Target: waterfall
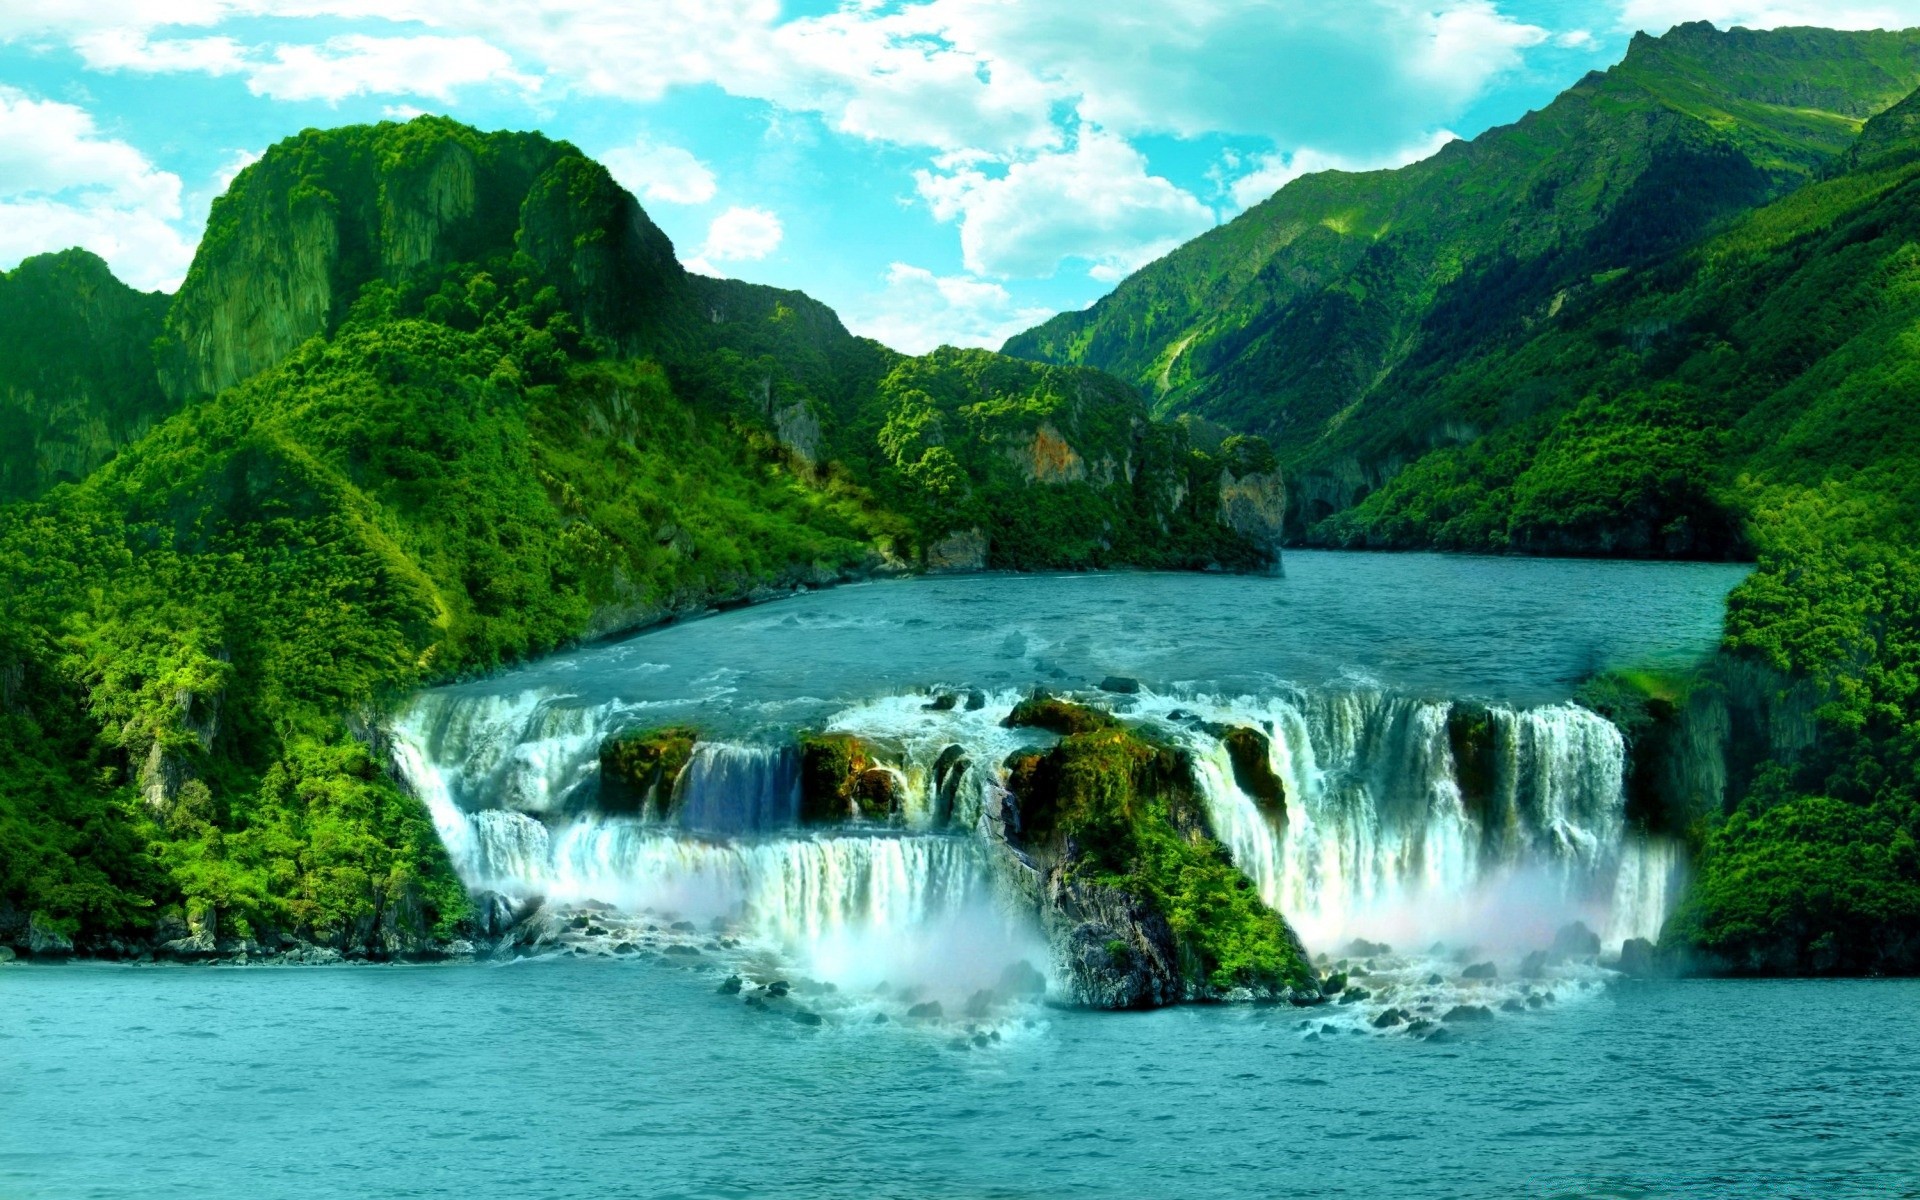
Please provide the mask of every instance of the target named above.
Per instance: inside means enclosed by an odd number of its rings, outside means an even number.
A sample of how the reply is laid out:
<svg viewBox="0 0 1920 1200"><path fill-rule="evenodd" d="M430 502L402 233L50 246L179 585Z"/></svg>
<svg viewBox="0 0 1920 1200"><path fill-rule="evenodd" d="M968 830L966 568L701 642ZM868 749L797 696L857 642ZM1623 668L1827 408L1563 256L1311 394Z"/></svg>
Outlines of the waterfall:
<svg viewBox="0 0 1920 1200"><path fill-rule="evenodd" d="M1568 704L1525 708L1456 704L1357 687L1238 698L1142 695L1115 702L1122 715L1187 747L1212 827L1236 863L1314 949L1334 951L1356 936L1419 949L1435 941L1521 951L1549 944L1560 924L1580 919L1614 946L1631 937L1655 937L1677 895L1684 858L1677 844L1628 829L1624 814L1625 747L1617 729L1592 712ZM788 732L770 730L757 742L701 742L675 786L672 821L594 812L599 741L645 714L634 704L583 705L560 693L465 696L429 693L396 727L398 763L429 806L457 870L469 885L514 895L728 919L774 945L843 946L841 970L855 972L878 943L994 906L992 856L977 830L984 801L1004 784L1004 762L1019 749L1051 744L1052 734L1000 725L1019 695L1007 690L968 708L915 692L842 707L823 727L860 736L902 783L904 819L886 828L799 829L799 759ZM1276 820L1242 789L1222 736L1233 725L1258 730L1267 740L1267 765L1285 790L1285 818ZM893 943L885 954L928 954L924 937L918 949Z"/></svg>
<svg viewBox="0 0 1920 1200"><path fill-rule="evenodd" d="M739 834L782 829L796 824L800 809L800 757L793 746L757 746L700 742L673 790L677 823L685 829L714 834Z"/></svg>
<svg viewBox="0 0 1920 1200"><path fill-rule="evenodd" d="M1656 938L1677 891L1678 846L1628 832L1624 818L1625 747L1619 732L1599 715L1572 705L1461 710L1454 705L1355 690L1266 701L1190 703L1168 723L1194 753L1196 778L1216 834L1269 903L1285 914L1311 946L1332 950L1356 936L1419 947L1436 940L1523 951L1548 944L1559 924L1580 919L1616 947L1628 937ZM1269 765L1288 791L1285 820L1273 822L1239 786L1219 733L1222 725L1252 726L1270 739ZM1450 723L1464 711L1486 725L1485 778L1463 787L1476 765L1456 761Z"/></svg>

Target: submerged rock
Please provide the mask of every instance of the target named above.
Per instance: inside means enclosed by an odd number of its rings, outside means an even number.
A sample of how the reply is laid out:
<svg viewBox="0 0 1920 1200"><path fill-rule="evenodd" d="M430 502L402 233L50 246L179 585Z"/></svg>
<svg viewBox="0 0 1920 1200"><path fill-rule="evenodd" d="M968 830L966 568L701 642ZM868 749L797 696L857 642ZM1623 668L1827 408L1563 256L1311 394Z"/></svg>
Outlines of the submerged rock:
<svg viewBox="0 0 1920 1200"><path fill-rule="evenodd" d="M1495 1018L1493 1012L1489 1007L1478 1005L1457 1005L1446 1012L1441 1019L1445 1022L1452 1024L1489 1022Z"/></svg>
<svg viewBox="0 0 1920 1200"><path fill-rule="evenodd" d="M1384 1029L1400 1025L1406 1022L1408 1015L1404 1010L1397 1008L1388 1008L1376 1015L1369 1023L1375 1028Z"/></svg>
<svg viewBox="0 0 1920 1200"><path fill-rule="evenodd" d="M743 979L738 975L730 975L715 989L722 994L739 994L743 987Z"/></svg>
<svg viewBox="0 0 1920 1200"><path fill-rule="evenodd" d="M1114 675L1109 675L1104 678L1098 686L1101 691L1114 694L1127 695L1139 694L1141 687L1140 683L1136 678Z"/></svg>

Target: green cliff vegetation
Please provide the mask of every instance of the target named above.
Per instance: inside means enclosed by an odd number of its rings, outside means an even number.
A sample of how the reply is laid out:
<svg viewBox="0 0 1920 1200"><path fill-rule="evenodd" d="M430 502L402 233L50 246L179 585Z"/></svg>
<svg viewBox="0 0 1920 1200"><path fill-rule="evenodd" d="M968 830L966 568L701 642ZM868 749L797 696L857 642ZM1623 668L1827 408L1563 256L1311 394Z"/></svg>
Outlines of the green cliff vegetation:
<svg viewBox="0 0 1920 1200"><path fill-rule="evenodd" d="M384 713L410 690L728 599L916 565L963 521L1027 531L958 565L1081 566L1129 561L1260 566L1261 549L1216 519L1217 470L1123 388L1081 372L952 353L914 361L848 334L831 311L799 294L688 275L632 197L567 144L425 119L304 134L276 146L217 203L189 278L173 299L128 292L84 253L31 261L0 282L0 303L42 308L48 337L0 351L1 418L28 427L0 530L0 945L95 952L168 940L183 954L293 937L372 957L419 953L457 932L468 907L423 807L393 781L379 729ZM64 458L44 450L82 425L90 442Z"/></svg>
<svg viewBox="0 0 1920 1200"><path fill-rule="evenodd" d="M150 346L159 334L168 301L163 294L138 292L115 279L104 262L83 249L32 257L0 276L0 433L0 503L38 495L58 482L79 480L173 409L156 381Z"/></svg>
<svg viewBox="0 0 1920 1200"><path fill-rule="evenodd" d="M1189 983L1221 993L1234 988L1311 988L1316 981L1296 938L1281 916L1268 907L1210 832L1193 783L1191 765L1179 750L1153 744L1104 713L1055 699L1025 701L1008 719L1009 723L1052 729L1065 733L1057 747L1014 759L1008 784L1019 805L1019 840L1052 856L1068 885L1118 890L1164 921L1174 937L1174 958L1190 975Z"/></svg>

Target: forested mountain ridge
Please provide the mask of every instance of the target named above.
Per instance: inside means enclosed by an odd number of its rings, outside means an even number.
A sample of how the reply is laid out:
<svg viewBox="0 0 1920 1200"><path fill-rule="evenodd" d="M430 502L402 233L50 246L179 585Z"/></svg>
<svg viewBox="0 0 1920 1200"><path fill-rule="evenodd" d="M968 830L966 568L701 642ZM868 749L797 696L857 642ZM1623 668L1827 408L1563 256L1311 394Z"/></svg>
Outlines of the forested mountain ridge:
<svg viewBox="0 0 1920 1200"><path fill-rule="evenodd" d="M1543 109L1399 170L1305 175L1254 208L1137 272L1099 302L1008 340L1004 350L1017 356L1103 367L1139 385L1162 414L1190 412L1272 440L1285 466L1302 465L1300 497L1340 509L1395 470L1403 458L1368 459L1340 439L1405 372L1458 346L1539 319L1614 273L1658 261L1727 221L1820 175L1852 142L1865 120L1920 86L1920 33L1852 33L1807 29L1720 32L1701 21L1657 37L1637 35L1620 65L1585 78ZM1471 438L1475 429L1444 426L1420 432L1434 442Z"/></svg>
<svg viewBox="0 0 1920 1200"><path fill-rule="evenodd" d="M124 372L152 427L75 485L22 487L37 498L0 507L0 942L39 952L172 942L185 954L298 938L360 955L408 954L456 931L467 904L422 806L390 778L378 726L387 706L423 683L488 669L592 635L776 588L921 567L1271 566L1278 532L1280 483L1257 440L1202 453L1175 427L1155 425L1130 389L1097 373L953 351L913 360L847 333L831 310L797 293L688 275L634 199L574 148L530 134L485 134L441 118L304 133L273 148L218 203L188 280L162 313L152 297L139 312L165 326Z"/></svg>

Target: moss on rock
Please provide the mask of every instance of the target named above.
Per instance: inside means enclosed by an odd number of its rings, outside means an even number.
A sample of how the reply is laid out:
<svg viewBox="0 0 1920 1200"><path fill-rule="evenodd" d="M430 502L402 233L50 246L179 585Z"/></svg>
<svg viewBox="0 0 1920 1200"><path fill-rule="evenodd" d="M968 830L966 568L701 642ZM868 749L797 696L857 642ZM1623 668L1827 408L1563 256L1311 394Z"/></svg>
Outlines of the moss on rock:
<svg viewBox="0 0 1920 1200"><path fill-rule="evenodd" d="M828 823L853 819L888 820L902 813L906 801L898 774L881 762L870 743L854 735L841 733L803 734L800 740L801 760L801 816L803 823Z"/></svg>
<svg viewBox="0 0 1920 1200"><path fill-rule="evenodd" d="M671 726L662 728L618 733L604 740L600 749L601 788L600 807L608 812L642 812L651 804L662 816L669 810L675 783L690 760L699 732L688 726Z"/></svg>
<svg viewBox="0 0 1920 1200"><path fill-rule="evenodd" d="M1185 751L1152 743L1116 723L1111 716L1055 701L1054 713L1071 712L1080 728L1050 750L1016 756L1010 763L1010 786L1018 805L1018 841L1054 861L1055 892L1120 892L1165 924L1172 941L1166 960L1176 963L1186 995L1222 994L1235 988L1312 990L1314 978L1298 939L1279 914L1268 908L1210 833Z"/></svg>
<svg viewBox="0 0 1920 1200"><path fill-rule="evenodd" d="M1043 694L1037 694L1018 703L1003 723L1008 728L1039 728L1065 736L1112 728L1118 724L1110 714L1070 701Z"/></svg>

